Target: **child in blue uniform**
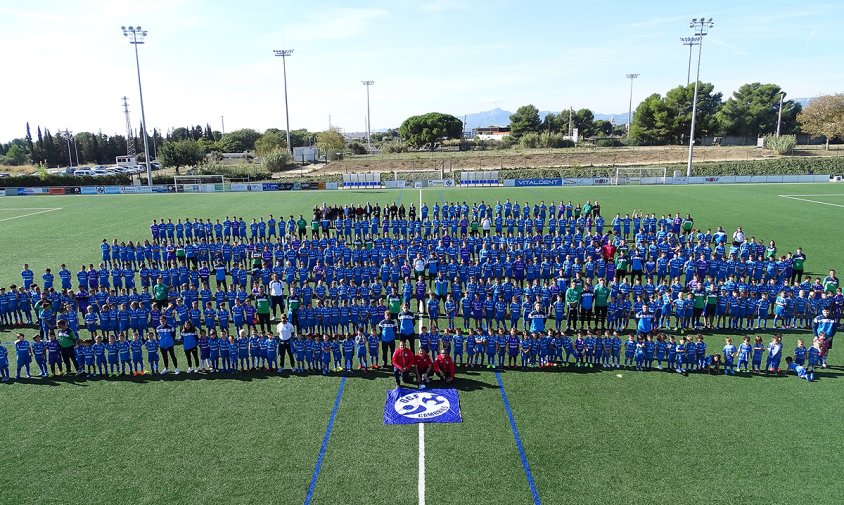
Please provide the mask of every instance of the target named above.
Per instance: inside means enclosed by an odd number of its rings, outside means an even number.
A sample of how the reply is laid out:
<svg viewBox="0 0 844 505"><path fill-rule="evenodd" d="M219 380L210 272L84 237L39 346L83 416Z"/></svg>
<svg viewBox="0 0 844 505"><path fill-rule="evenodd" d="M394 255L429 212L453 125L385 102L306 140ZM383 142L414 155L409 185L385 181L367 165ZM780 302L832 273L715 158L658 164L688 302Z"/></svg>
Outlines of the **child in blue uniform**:
<svg viewBox="0 0 844 505"><path fill-rule="evenodd" d="M281 369L278 365L278 358L279 338L271 334L268 334L264 340L267 348L265 349L267 366L270 371L276 371L276 373L280 373Z"/></svg>
<svg viewBox="0 0 844 505"><path fill-rule="evenodd" d="M737 350L730 337L725 337L725 345L722 350L724 355L724 375L735 375L734 361Z"/></svg>
<svg viewBox="0 0 844 505"><path fill-rule="evenodd" d="M4 382L8 382L10 377L9 374L9 368L8 351L4 345L0 345L0 381Z"/></svg>
<svg viewBox="0 0 844 505"><path fill-rule="evenodd" d="M739 371L749 372L748 367L751 356L753 352L753 348L750 342L750 337L745 336L743 339L742 345L741 343L738 350L738 367Z"/></svg>
<svg viewBox="0 0 844 505"><path fill-rule="evenodd" d="M94 357L96 362L97 370L100 376L105 376L108 374L107 355L108 350L106 344L102 342L102 337L98 336L92 346Z"/></svg>
<svg viewBox="0 0 844 505"><path fill-rule="evenodd" d="M777 335L772 336L770 344L768 346L768 355L766 367L769 372L779 374L780 372L779 368L782 356L782 349L781 336Z"/></svg>
<svg viewBox="0 0 844 505"><path fill-rule="evenodd" d="M803 339L798 339L796 348L794 349L793 358L795 365L803 366L805 362L807 350L804 344Z"/></svg>
<svg viewBox="0 0 844 505"><path fill-rule="evenodd" d="M127 371L132 372L131 361L131 351L129 343L126 339L126 334L121 332L117 343L120 362L120 375L125 375Z"/></svg>
<svg viewBox="0 0 844 505"><path fill-rule="evenodd" d="M762 337L757 335L754 340L752 355L752 363L751 368L753 372L757 373L761 373L761 362L765 347L764 348Z"/></svg>
<svg viewBox="0 0 844 505"><path fill-rule="evenodd" d="M367 353L367 349L368 345L367 338L362 328L358 327L356 335L354 339L358 363L358 370L368 370Z"/></svg>
<svg viewBox="0 0 844 505"><path fill-rule="evenodd" d="M144 344L140 337L139 333L136 330L130 343L130 347L132 358L132 370L133 376L144 375L145 372L143 362L143 346Z"/></svg>
<svg viewBox="0 0 844 505"><path fill-rule="evenodd" d="M147 359L149 363L151 374L158 374L159 370L159 344L156 332L151 330L147 332L146 341L144 345L147 351Z"/></svg>
<svg viewBox="0 0 844 505"><path fill-rule="evenodd" d="M31 354L31 345L25 338L24 333L18 333L15 344L15 348L17 361L17 366L16 379L19 380L21 369L25 369L26 374L26 378L31 378L30 372Z"/></svg>
<svg viewBox="0 0 844 505"><path fill-rule="evenodd" d="M464 350L464 337L460 329L458 328L455 333L452 339L453 351L453 356L455 365L464 366L463 356Z"/></svg>
<svg viewBox="0 0 844 505"><path fill-rule="evenodd" d="M37 366L39 367L40 377L48 377L46 355L46 346L42 339L41 335L35 335L33 339L34 341L31 347L33 356L34 356Z"/></svg>
<svg viewBox="0 0 844 505"><path fill-rule="evenodd" d="M796 363L791 356L785 358L787 366L788 371L794 371L797 376L811 382L813 379L811 374L807 372L806 368Z"/></svg>
<svg viewBox="0 0 844 505"><path fill-rule="evenodd" d="M324 334L322 342L321 341L319 345L321 349L321 370L323 375L327 375L330 371L331 360L332 342L328 334Z"/></svg>
<svg viewBox="0 0 844 505"><path fill-rule="evenodd" d="M114 335L108 337L108 343L105 344L105 348L107 355L108 369L108 373L112 374L116 374L118 372L119 364L119 354L117 345ZM98 341L99 344L99 338Z"/></svg>
<svg viewBox="0 0 844 505"><path fill-rule="evenodd" d="M343 356L343 368L345 372L351 372L353 369L353 365L355 350L355 342L354 337L351 333L347 333L345 338L341 344Z"/></svg>

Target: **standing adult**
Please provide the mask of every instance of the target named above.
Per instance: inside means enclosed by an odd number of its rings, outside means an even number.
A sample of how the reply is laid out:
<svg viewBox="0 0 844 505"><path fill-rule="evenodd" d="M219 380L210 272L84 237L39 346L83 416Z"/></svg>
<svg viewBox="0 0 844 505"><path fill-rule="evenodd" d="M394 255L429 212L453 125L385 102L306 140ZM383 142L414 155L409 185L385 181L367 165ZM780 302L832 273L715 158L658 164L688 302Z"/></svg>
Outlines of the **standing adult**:
<svg viewBox="0 0 844 505"><path fill-rule="evenodd" d="M284 293L284 283L279 279L277 274L272 274L269 286L269 291L273 320L277 319L277 307L282 314L284 313L284 303L283 299Z"/></svg>
<svg viewBox="0 0 844 505"><path fill-rule="evenodd" d="M169 362L172 358L174 368L173 373L178 375L180 372L178 366L177 359L174 350L175 342L174 329L167 324L167 320L163 315L159 321L160 323L156 330L159 341L159 347L165 366L161 373L168 373Z"/></svg>
<svg viewBox="0 0 844 505"><path fill-rule="evenodd" d="M189 319L183 325L181 329L181 336L183 345L183 349L188 363L187 373L192 373L195 371L199 372L200 365L197 346L198 342L196 330ZM166 366L166 358L165 360L165 368Z"/></svg>
<svg viewBox="0 0 844 505"><path fill-rule="evenodd" d="M815 337L817 337L822 333L824 334L826 342L827 348L831 350L833 339L837 331L838 323L833 316L830 307L824 307L821 314L815 317L813 321L813 332Z"/></svg>
<svg viewBox="0 0 844 505"><path fill-rule="evenodd" d="M292 339L295 334L295 328L288 320L286 315L282 313L281 321L277 326L277 333L280 340L280 347L279 351L280 357L280 367L283 371L285 367L285 355L288 355L291 363L291 369L295 366L294 357L291 347L292 343Z"/></svg>
<svg viewBox="0 0 844 505"><path fill-rule="evenodd" d="M413 352L406 346L405 342L400 342L399 347L392 355L391 361L393 368L396 385L396 388L401 387L401 382L411 382L411 373L415 375L414 379L417 386L420 382L419 373L416 364L416 358Z"/></svg>
<svg viewBox="0 0 844 505"><path fill-rule="evenodd" d="M409 309L408 304L402 304L402 311L398 314L399 334L400 341L408 341L411 351L415 353L415 342L416 338L415 329L415 316Z"/></svg>
<svg viewBox="0 0 844 505"><path fill-rule="evenodd" d="M384 311L384 318L378 325L381 331L382 359L385 368L389 368L388 356L394 354L396 349L395 339L396 337L396 321L392 319L392 317L389 311ZM409 348L408 350L412 360L413 353ZM402 343L402 347L404 347L404 343Z"/></svg>
<svg viewBox="0 0 844 505"><path fill-rule="evenodd" d="M263 286L259 286L258 291L255 296L256 312L260 329L262 333L266 333L271 330L270 313L270 302L268 293L265 290Z"/></svg>
<svg viewBox="0 0 844 505"><path fill-rule="evenodd" d="M732 241L733 247L740 247L744 243L746 238L741 226L738 226L736 230L733 235Z"/></svg>
<svg viewBox="0 0 844 505"><path fill-rule="evenodd" d="M604 332L605 328L608 310L608 299L610 295L610 290L605 285L606 282L603 278L598 280L598 285L593 289L595 310L595 327L600 323L600 329Z"/></svg>
<svg viewBox="0 0 844 505"><path fill-rule="evenodd" d="M790 284L795 285L803 279L806 256L801 247L798 247L792 257L792 272L790 278Z"/></svg>
<svg viewBox="0 0 844 505"><path fill-rule="evenodd" d="M67 323L64 319L57 321L57 328L56 335L58 342L60 354L64 363L65 369L68 374L71 372L71 363L73 363L78 375L82 370L81 365L76 361L74 349L79 336L67 327Z"/></svg>

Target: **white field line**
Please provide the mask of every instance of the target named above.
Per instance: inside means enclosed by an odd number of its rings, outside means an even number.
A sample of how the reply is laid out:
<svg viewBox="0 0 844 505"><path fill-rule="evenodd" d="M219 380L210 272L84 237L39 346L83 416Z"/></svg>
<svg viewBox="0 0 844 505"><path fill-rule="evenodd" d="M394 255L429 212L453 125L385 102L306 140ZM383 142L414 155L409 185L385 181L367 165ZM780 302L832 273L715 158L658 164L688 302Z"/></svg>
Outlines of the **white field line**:
<svg viewBox="0 0 844 505"><path fill-rule="evenodd" d="M844 208L844 205L840 204L819 201L805 198L801 198L796 196L786 195L777 195L780 197L788 199L818 204L836 207ZM828 194L824 195L816 195L819 196L838 196L836 195L831 195ZM813 195L802 195L805 196L815 196Z"/></svg>
<svg viewBox="0 0 844 505"><path fill-rule="evenodd" d="M0 222L2 222L22 218L55 211L63 209L61 208L39 208L43 210L38 210L38 211L16 216L5 218L0 219ZM25 209L0 209L0 211L11 210L33 210L33 208L29 208Z"/></svg>
<svg viewBox="0 0 844 505"><path fill-rule="evenodd" d="M425 456L424 433L424 423L418 423L419 443L418 470L418 493L419 499L418 501L419 505L425 505L426 501L425 494Z"/></svg>

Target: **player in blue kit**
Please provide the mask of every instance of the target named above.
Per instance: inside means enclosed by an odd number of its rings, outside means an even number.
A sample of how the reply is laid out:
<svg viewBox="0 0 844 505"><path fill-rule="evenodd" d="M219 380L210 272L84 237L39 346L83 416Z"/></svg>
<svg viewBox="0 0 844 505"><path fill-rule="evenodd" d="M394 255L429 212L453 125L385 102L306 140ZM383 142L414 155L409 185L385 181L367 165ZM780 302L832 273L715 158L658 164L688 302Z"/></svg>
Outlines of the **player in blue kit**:
<svg viewBox="0 0 844 505"><path fill-rule="evenodd" d="M697 336L697 340L695 344L695 358L697 369L702 370L706 368L705 362L706 360L706 354L707 346L704 340L703 335L699 334Z"/></svg>
<svg viewBox="0 0 844 505"><path fill-rule="evenodd" d="M354 363L355 343L354 337L351 333L347 333L345 338L341 344L343 356L343 370L348 373L352 371Z"/></svg>
<svg viewBox="0 0 844 505"><path fill-rule="evenodd" d="M0 381L4 382L8 382L10 378L9 370L9 366L8 351L6 347L0 344Z"/></svg>
<svg viewBox="0 0 844 505"><path fill-rule="evenodd" d="M130 343L130 347L132 359L132 370L133 376L144 375L145 372L143 362L143 348L144 344L140 337L139 333L136 330Z"/></svg>
<svg viewBox="0 0 844 505"><path fill-rule="evenodd" d="M625 356L623 364L625 368L629 368L634 365L634 359L637 346L637 343L632 333L625 342Z"/></svg>
<svg viewBox="0 0 844 505"><path fill-rule="evenodd" d="M263 343L262 350L265 354L266 364L268 370L273 371L273 370L280 374L282 370L278 364L278 351L280 342L278 337L270 333L265 336Z"/></svg>
<svg viewBox="0 0 844 505"><path fill-rule="evenodd" d="M749 372L748 366L749 364L750 358L753 352L753 348L750 342L750 337L746 336L743 339L743 343L739 345L738 352L738 367L739 371Z"/></svg>
<svg viewBox="0 0 844 505"><path fill-rule="evenodd" d="M508 358L507 366L514 369L517 365L517 359L519 352L520 341L515 328L511 328L509 334L506 339L507 354Z"/></svg>
<svg viewBox="0 0 844 505"><path fill-rule="evenodd" d="M520 366L524 369L528 367L530 363L531 340L528 334L526 332L520 341L521 357L521 362Z"/></svg>
<svg viewBox="0 0 844 505"><path fill-rule="evenodd" d="M803 366L805 363L807 348L805 347L803 339L798 339L796 348L794 349L793 356L794 362L796 365Z"/></svg>
<svg viewBox="0 0 844 505"><path fill-rule="evenodd" d="M241 361L241 348L248 349L248 340L243 334L244 330L240 330L241 337L235 338L234 334L229 336L228 349L228 367L225 371L230 373L245 369L246 360L245 356ZM239 362L243 364L243 366L239 366Z"/></svg>
<svg viewBox="0 0 844 505"><path fill-rule="evenodd" d="M782 357L782 350L781 335L775 335L771 337L771 341L768 347L768 355L766 367L767 371L771 373L777 374L781 373L779 369Z"/></svg>
<svg viewBox="0 0 844 505"><path fill-rule="evenodd" d="M722 350L724 357L724 375L735 375L735 368L734 366L737 350L730 337L725 337L725 345Z"/></svg>
<svg viewBox="0 0 844 505"><path fill-rule="evenodd" d="M657 336L657 340L655 344L655 356L657 364L657 369L662 371L662 363L666 358L668 344L665 339L665 335L661 333Z"/></svg>
<svg viewBox="0 0 844 505"><path fill-rule="evenodd" d="M366 370L369 368L367 358L367 349L368 345L367 338L362 328L358 326L354 340L358 363L358 370Z"/></svg>
<svg viewBox="0 0 844 505"><path fill-rule="evenodd" d="M305 354L306 342L303 334L299 333L293 340L292 344L292 348L295 358L295 366L294 371L300 373L304 372L308 365L305 358Z"/></svg>
<svg viewBox="0 0 844 505"><path fill-rule="evenodd" d="M131 371L131 350L125 334L121 332L117 343L118 353L120 361L120 376L125 375L127 368L130 373Z"/></svg>
<svg viewBox="0 0 844 505"><path fill-rule="evenodd" d="M323 335L323 340L318 344L321 349L321 371L323 375L328 375L330 371L331 360L332 342L328 334Z"/></svg>
<svg viewBox="0 0 844 505"><path fill-rule="evenodd" d="M453 358L456 366L464 366L463 356L464 350L464 345L465 339L460 329L457 328L454 335L452 339L453 351Z"/></svg>
<svg viewBox="0 0 844 505"><path fill-rule="evenodd" d="M813 374L810 374L805 367L796 363L791 356L785 358L787 366L787 370L794 371L797 376L806 380L810 382L813 380Z"/></svg>
<svg viewBox="0 0 844 505"><path fill-rule="evenodd" d="M374 370L379 368L379 358L378 353L380 341L379 334L373 333L368 335L367 340L367 344L368 348L370 369Z"/></svg>
<svg viewBox="0 0 844 505"><path fill-rule="evenodd" d="M35 335L33 338L33 342L31 346L31 352L39 369L39 374L41 378L46 377L49 375L47 371L46 346L42 339L41 335Z"/></svg>
<svg viewBox="0 0 844 505"><path fill-rule="evenodd" d="M756 373L761 373L761 364L762 358L765 348L763 344L762 336L756 336L754 340L752 356L752 371Z"/></svg>

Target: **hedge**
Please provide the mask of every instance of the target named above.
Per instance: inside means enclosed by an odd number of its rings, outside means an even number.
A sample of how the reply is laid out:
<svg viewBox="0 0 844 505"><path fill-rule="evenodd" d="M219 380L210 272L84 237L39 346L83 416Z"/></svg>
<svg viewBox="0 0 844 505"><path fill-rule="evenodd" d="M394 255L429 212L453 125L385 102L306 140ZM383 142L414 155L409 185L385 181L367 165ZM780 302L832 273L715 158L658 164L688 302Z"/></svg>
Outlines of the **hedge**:
<svg viewBox="0 0 844 505"><path fill-rule="evenodd" d="M55 186L93 186L116 185L131 185L131 177L128 175L120 175L93 177L77 177L69 175L50 174L42 175L34 174L0 178L0 187L32 187Z"/></svg>

